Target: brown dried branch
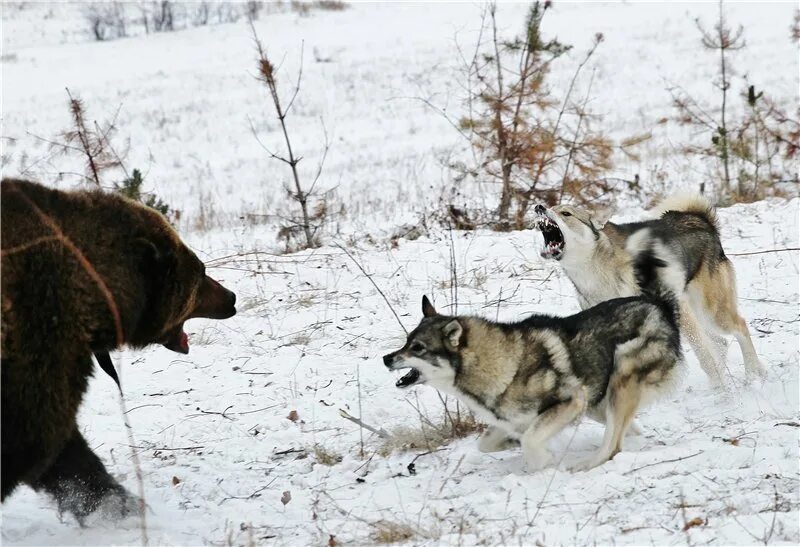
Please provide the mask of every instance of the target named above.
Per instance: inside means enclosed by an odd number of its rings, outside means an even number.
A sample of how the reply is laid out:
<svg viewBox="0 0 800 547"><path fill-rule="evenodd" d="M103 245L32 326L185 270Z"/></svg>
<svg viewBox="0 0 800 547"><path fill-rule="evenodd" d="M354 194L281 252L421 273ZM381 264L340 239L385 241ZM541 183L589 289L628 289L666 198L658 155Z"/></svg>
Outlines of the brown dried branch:
<svg viewBox="0 0 800 547"><path fill-rule="evenodd" d="M322 159L316 176L310 189L304 190L299 177L297 165L303 158L294 154L286 122L287 117L299 93L302 80L304 43L301 42L300 65L292 95L286 107L282 108L280 97L277 88L277 81L276 77L277 69L268 56L257 34L252 18L249 23L258 55L258 67L259 79L267 87L279 121L288 156L288 158L273 153L256 137L260 145L269 153L272 158L277 159L289 165L295 189L288 191L290 198L298 203L303 221L299 224L304 235L306 248L314 248L318 246L314 235L319 226L311 226L315 221L320 222L324 216L325 209L318 209L323 215L310 214L309 200L314 187L320 176L329 145L325 131L325 146ZM285 228L280 231L286 238L288 251L291 234L291 229ZM251 121L251 130L257 134Z"/></svg>
<svg viewBox="0 0 800 547"><path fill-rule="evenodd" d="M108 169L120 167L122 163L121 158L116 153L109 150L109 135L115 131L115 122L121 106L102 131L98 124L94 123L94 129L90 128L85 119L85 107L79 97L73 96L70 90L65 88L69 99L69 107L73 122L73 129L64 134L65 144L60 144L66 149L77 150L85 156L88 179L96 185L101 187L101 173ZM77 141L77 146L69 146L73 141Z"/></svg>

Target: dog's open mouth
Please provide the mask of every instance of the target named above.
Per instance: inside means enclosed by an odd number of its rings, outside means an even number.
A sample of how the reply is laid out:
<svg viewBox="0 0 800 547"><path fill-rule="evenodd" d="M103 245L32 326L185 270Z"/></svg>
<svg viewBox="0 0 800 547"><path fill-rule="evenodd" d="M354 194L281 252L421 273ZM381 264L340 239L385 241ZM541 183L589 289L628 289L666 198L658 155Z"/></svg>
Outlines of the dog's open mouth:
<svg viewBox="0 0 800 547"><path fill-rule="evenodd" d="M543 258L559 260L563 255L565 244L563 234L557 224L547 216L543 214L538 216L535 221L537 229L541 230L544 240L544 246L540 253Z"/></svg>
<svg viewBox="0 0 800 547"><path fill-rule="evenodd" d="M412 367L408 372L399 379L397 381L395 385L399 388L406 388L419 383L422 379L420 371Z"/></svg>

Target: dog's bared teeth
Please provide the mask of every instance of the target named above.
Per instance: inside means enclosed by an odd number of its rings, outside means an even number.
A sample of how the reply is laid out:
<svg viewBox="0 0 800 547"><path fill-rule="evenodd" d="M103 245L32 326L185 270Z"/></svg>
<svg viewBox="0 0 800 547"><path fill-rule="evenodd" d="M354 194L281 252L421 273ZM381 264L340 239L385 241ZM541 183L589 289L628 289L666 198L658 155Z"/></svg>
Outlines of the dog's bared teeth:
<svg viewBox="0 0 800 547"><path fill-rule="evenodd" d="M416 383L420 378L420 373L418 369L411 368L408 373L401 377L396 383L396 387L403 388L408 387Z"/></svg>

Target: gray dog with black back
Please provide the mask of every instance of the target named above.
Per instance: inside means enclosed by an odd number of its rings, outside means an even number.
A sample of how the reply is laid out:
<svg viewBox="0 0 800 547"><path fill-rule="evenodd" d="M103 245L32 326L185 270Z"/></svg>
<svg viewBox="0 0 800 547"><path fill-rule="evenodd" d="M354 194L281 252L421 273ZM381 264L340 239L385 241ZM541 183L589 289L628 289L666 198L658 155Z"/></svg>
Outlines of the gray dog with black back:
<svg viewBox="0 0 800 547"><path fill-rule="evenodd" d="M645 291L643 296L610 300L569 317L533 315L518 323L500 323L474 316L448 316L438 314L426 296L422 301L423 319L400 350L384 356L384 363L390 370L411 369L395 384L402 388L424 383L457 397L491 426L480 439L479 450L487 452L505 449L514 438L521 442L525 461L529 468L539 469L549 461L546 441L584 413L606 424L603 442L596 455L577 467L587 469L602 464L620 451L622 439L638 408L651 397L668 389L676 380L682 359L675 298L655 270L668 277L670 268L650 250L640 252L637 266Z"/></svg>

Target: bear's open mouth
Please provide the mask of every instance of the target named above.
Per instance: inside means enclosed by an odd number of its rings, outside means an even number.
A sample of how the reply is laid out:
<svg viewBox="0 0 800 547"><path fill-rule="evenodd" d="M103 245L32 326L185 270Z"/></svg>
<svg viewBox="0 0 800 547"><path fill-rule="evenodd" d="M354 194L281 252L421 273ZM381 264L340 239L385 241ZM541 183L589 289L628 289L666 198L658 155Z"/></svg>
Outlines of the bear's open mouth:
<svg viewBox="0 0 800 547"><path fill-rule="evenodd" d="M419 383L422 379L420 371L414 368L410 368L409 372L408 372L398 380L395 385L399 388L406 388Z"/></svg>
<svg viewBox="0 0 800 547"><path fill-rule="evenodd" d="M558 225L545 214L541 214L536 217L535 222L536 228L540 230L544 239L544 246L540 253L542 257L547 259L552 258L558 261L563 255L565 244L563 234Z"/></svg>
<svg viewBox="0 0 800 547"><path fill-rule="evenodd" d="M182 323L171 330L167 332L161 342L162 345L167 348L178 353L185 354L189 354L189 341L187 333L183 329L183 325Z"/></svg>

